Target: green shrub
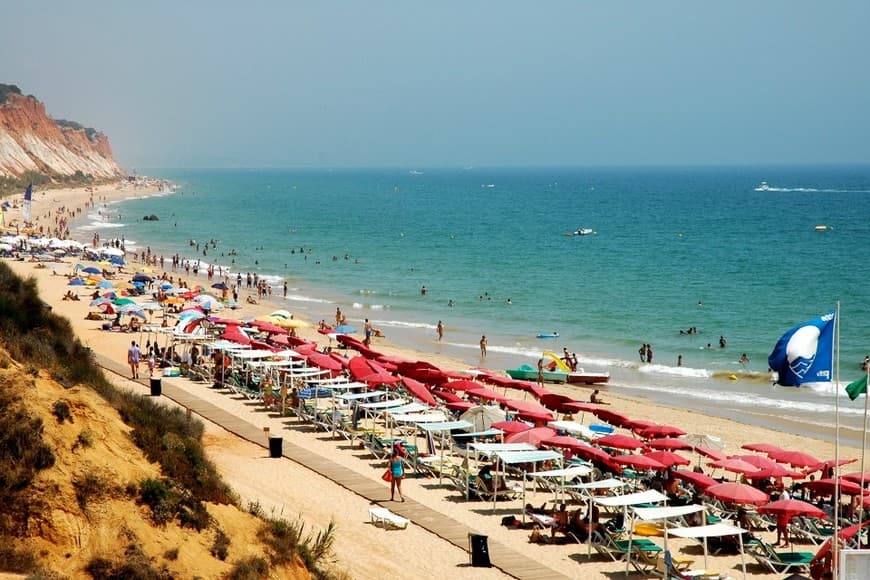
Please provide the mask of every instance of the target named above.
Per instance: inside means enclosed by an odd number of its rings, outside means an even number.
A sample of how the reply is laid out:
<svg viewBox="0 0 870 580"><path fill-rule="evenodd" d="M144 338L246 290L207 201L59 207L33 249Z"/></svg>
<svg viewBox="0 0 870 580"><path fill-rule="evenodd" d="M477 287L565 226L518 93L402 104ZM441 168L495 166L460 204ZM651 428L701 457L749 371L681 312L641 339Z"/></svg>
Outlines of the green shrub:
<svg viewBox="0 0 870 580"><path fill-rule="evenodd" d="M83 429L79 434L73 447L74 451L78 447L89 448L93 446L94 442L94 433L87 429Z"/></svg>
<svg viewBox="0 0 870 580"><path fill-rule="evenodd" d="M235 565L232 570L228 573L227 578L230 580L257 580L269 577L269 564L264 557L256 556L252 556L239 561Z"/></svg>
<svg viewBox="0 0 870 580"><path fill-rule="evenodd" d="M216 532L215 538L209 552L215 557L222 561L225 561L228 555L228 550L230 543L230 539L222 529L218 528Z"/></svg>
<svg viewBox="0 0 870 580"><path fill-rule="evenodd" d="M99 474L93 471L89 471L81 476L73 479L73 484L78 504L82 510L86 510L91 501L97 501L103 498L109 493L111 488L110 483L101 478Z"/></svg>
<svg viewBox="0 0 870 580"><path fill-rule="evenodd" d="M176 547L165 551L163 557L168 560L173 561L177 560L179 555L179 548Z"/></svg>
<svg viewBox="0 0 870 580"><path fill-rule="evenodd" d="M74 420L69 405L66 401L60 400L54 403L53 406L52 412L57 419L58 423L62 424L67 420L74 424Z"/></svg>

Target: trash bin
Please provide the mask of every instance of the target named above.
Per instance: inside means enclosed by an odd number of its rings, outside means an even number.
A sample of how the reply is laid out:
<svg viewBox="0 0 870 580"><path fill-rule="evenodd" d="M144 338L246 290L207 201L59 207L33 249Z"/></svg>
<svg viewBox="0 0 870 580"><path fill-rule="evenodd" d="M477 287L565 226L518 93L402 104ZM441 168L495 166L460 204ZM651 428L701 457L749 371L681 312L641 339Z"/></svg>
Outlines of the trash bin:
<svg viewBox="0 0 870 580"><path fill-rule="evenodd" d="M468 533L469 543L469 548L472 567L491 567L491 563L488 548L488 536L484 535Z"/></svg>
<svg viewBox="0 0 870 580"><path fill-rule="evenodd" d="M151 377L150 382L151 396L161 396L162 392L162 381L160 377Z"/></svg>
<svg viewBox="0 0 870 580"><path fill-rule="evenodd" d="M281 458L283 455L283 437L269 437L269 452L271 458Z"/></svg>

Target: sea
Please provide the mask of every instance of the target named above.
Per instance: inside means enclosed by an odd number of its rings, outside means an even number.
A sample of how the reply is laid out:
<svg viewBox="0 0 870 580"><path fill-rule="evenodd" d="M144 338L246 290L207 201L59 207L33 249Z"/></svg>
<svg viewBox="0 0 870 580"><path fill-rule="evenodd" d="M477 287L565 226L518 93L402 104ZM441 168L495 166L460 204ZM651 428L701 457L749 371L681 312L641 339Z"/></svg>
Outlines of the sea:
<svg viewBox="0 0 870 580"><path fill-rule="evenodd" d="M199 261L202 276L208 263L235 275L257 272L274 286L273 296L287 309L312 321L332 321L338 307L358 329L366 318L398 345L454 357L474 366L502 369L535 364L544 350L575 353L583 369L612 373L608 390L802 434L828 437L839 409L842 441L861 446L865 398L849 401L841 387L861 376L860 364L870 347L870 166L786 167L463 168L150 170L149 175L172 181L173 191L100 206L76 226L75 237L123 238L128 249ZM778 338L791 327L839 308L839 383L787 388L772 385L767 359ZM653 347L653 362L642 362L637 351L644 342ZM478 341L486 335L489 355L482 360ZM444 340L436 341L435 327L443 320ZM577 386L578 398L588 398L588 389ZM572 235L583 228L593 233Z"/></svg>

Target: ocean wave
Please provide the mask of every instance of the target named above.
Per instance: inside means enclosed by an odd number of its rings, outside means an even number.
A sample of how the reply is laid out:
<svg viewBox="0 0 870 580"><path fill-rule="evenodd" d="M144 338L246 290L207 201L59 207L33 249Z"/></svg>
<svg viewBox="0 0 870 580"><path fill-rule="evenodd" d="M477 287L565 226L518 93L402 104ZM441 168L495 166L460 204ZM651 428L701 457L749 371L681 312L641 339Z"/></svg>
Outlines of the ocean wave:
<svg viewBox="0 0 870 580"><path fill-rule="evenodd" d="M114 222L99 221L95 220L90 222L87 224L79 226L78 229L82 231L94 231L102 229L119 228L126 227L127 224Z"/></svg>
<svg viewBox="0 0 870 580"><path fill-rule="evenodd" d="M796 187L792 188L780 187L770 187L765 191L774 192L780 192L787 193L791 192L804 193L870 193L870 190L859 190L827 189L812 188Z"/></svg>
<svg viewBox="0 0 870 580"><path fill-rule="evenodd" d="M386 309L390 309L388 305L378 304L367 304L356 302L352 303L352 308L357 310L368 309L372 310L381 311Z"/></svg>
<svg viewBox="0 0 870 580"><path fill-rule="evenodd" d="M289 294L285 299L289 301L302 302L316 303L323 304L329 304L333 303L330 300L317 298L296 294Z"/></svg>
<svg viewBox="0 0 870 580"><path fill-rule="evenodd" d="M652 373L695 378L709 378L713 376L713 372L706 369L702 369L687 367L678 367L665 365L651 364L645 364L638 367L638 371L641 373L653 374Z"/></svg>
<svg viewBox="0 0 870 580"><path fill-rule="evenodd" d="M411 328L420 329L435 330L436 326L428 323L420 323L403 321L393 320L381 320L379 321L373 321L373 322L385 327L404 328Z"/></svg>

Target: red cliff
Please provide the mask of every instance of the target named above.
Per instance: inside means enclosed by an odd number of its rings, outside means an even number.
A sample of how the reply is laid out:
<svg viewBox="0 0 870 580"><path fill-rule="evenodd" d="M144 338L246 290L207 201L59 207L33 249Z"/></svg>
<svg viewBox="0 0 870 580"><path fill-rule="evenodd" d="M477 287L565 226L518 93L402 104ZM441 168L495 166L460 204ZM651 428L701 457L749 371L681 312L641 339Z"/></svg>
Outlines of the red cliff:
<svg viewBox="0 0 870 580"><path fill-rule="evenodd" d="M46 115L44 104L32 96L24 96L18 93L17 88L0 84L0 88L6 88L5 102L0 94L0 177L19 177L29 171L47 175L51 177L73 175L78 172L98 178L108 178L121 176L126 173L115 161L107 137L102 133L67 121L57 121Z"/></svg>

